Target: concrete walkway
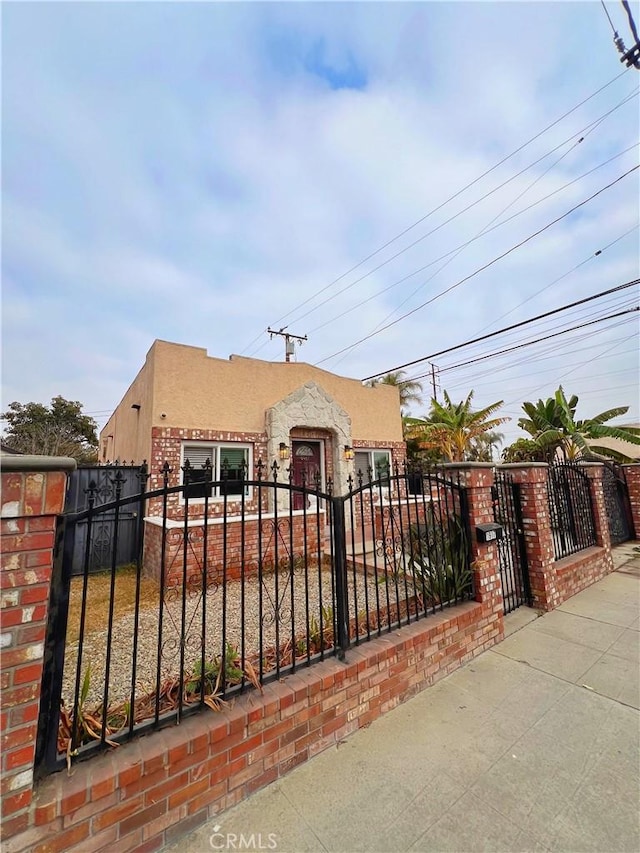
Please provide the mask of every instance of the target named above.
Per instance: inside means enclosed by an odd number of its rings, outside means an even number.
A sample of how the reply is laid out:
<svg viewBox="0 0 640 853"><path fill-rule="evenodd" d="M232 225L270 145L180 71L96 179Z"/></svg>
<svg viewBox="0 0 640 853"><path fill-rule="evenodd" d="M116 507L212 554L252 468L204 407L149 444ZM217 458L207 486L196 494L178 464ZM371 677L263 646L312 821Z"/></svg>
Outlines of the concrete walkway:
<svg viewBox="0 0 640 853"><path fill-rule="evenodd" d="M640 556L631 543L615 551L618 571L541 617L523 607L505 620L510 635L503 643L354 735L336 748L325 752L165 850L195 853L234 849L273 849L279 851L455 851L640 851L640 693L639 676ZM254 846L240 848L241 834Z"/></svg>

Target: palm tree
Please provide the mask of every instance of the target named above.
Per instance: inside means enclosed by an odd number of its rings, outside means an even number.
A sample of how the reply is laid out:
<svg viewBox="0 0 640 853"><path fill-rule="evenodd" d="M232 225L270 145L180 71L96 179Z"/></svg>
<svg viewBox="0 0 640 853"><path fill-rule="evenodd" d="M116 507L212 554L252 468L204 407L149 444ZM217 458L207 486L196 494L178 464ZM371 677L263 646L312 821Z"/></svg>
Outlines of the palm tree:
<svg viewBox="0 0 640 853"><path fill-rule="evenodd" d="M493 416L502 404L502 400L477 411L472 411L473 390L466 399L455 405L444 390L444 405L432 398L430 411L425 419L406 418L406 430L407 438L417 440L419 447L426 450L437 450L445 460L453 462L462 461L470 454L474 442L510 419Z"/></svg>
<svg viewBox="0 0 640 853"><path fill-rule="evenodd" d="M399 389L400 403L401 410L405 410L409 404L413 403L420 404L422 401L422 384L414 380L405 379L406 371L402 370L395 372L391 372L365 383L370 387L375 387L381 384L394 386Z"/></svg>
<svg viewBox="0 0 640 853"><path fill-rule="evenodd" d="M545 401L539 400L536 405L530 402L523 403L523 409L528 417L519 419L518 425L530 435L537 446L544 451L549 461L556 455L557 449L561 450L566 459L591 459L600 460L607 458L623 462L630 461L629 457L613 449L594 443L603 438L614 438L636 445L640 445L640 429L632 427L616 426L607 426L605 422L627 413L629 406L612 408L588 419L576 420L575 414L579 398L573 394L568 401L561 385L553 397Z"/></svg>
<svg viewBox="0 0 640 853"><path fill-rule="evenodd" d="M494 452L499 452L499 448L504 440L504 434L497 431L489 431L476 437L471 443L467 455L468 461L489 462L494 462Z"/></svg>

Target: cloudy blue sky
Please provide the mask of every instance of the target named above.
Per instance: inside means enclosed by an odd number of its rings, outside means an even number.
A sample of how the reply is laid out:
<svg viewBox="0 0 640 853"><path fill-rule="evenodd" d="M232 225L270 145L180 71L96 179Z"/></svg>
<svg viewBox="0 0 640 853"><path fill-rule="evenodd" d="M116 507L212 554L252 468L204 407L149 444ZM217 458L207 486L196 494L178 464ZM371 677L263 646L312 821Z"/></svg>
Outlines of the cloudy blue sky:
<svg viewBox="0 0 640 853"><path fill-rule="evenodd" d="M600 2L286 3L4 3L2 4L2 273L3 405L12 400L46 402L55 394L82 401L101 426L126 389L155 338L202 346L218 358L237 353L280 361L284 346L263 331L270 325L309 335L297 358L359 379L634 279L638 274L638 171L603 189L638 164L638 71L622 67ZM459 400L473 387L479 406L504 398L513 439L521 400L551 395L559 383L580 396L580 413L586 416L619 403L632 406L625 421L638 421L638 315L629 314L479 363L454 367L473 358L638 305L637 286L518 331L437 359L441 385ZM502 259L425 306L419 307L560 217L560 221ZM620 3L606 4L627 44L632 41ZM412 310L411 315L350 349L353 344Z"/></svg>

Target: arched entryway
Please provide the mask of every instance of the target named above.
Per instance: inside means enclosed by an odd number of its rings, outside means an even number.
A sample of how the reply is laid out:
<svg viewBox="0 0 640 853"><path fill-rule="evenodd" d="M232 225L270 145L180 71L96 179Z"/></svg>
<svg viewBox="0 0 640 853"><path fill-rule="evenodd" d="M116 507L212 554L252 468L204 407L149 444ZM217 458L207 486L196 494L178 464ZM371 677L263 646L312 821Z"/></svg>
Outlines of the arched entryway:
<svg viewBox="0 0 640 853"><path fill-rule="evenodd" d="M326 484L324 467L330 467L335 492L340 495L347 490L348 467L344 455L344 445L351 445L351 419L345 410L317 383L310 381L294 391L281 401L266 411L266 430L268 438L268 453L270 459L278 459L280 443L284 444L292 450L301 449L300 467L305 456L310 461L310 450L320 469L323 489ZM325 442L325 453L330 463L326 466L322 465L320 442ZM283 492L278 496L283 509L288 509L288 495ZM322 430L322 438L304 434L305 430ZM312 445L314 441L318 447L317 452ZM308 449L301 448L306 442ZM296 446L292 448L292 441L296 442Z"/></svg>

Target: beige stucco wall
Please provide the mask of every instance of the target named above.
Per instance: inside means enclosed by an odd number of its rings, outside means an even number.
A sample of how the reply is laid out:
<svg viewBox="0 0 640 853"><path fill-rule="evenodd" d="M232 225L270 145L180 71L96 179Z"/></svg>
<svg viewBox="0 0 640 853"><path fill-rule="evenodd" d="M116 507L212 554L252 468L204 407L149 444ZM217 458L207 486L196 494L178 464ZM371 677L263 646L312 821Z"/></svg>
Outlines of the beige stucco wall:
<svg viewBox="0 0 640 853"><path fill-rule="evenodd" d="M234 431L262 431L265 427L265 411L310 380L315 381L347 411L352 420L352 438L356 440L403 441L398 388L383 385L373 388L364 387L359 380L341 377L305 363L269 362L235 356L228 360L209 357L205 349L156 341L152 349L155 365L155 390L153 425L211 428ZM167 415L163 420L160 416L161 411Z"/></svg>
<svg viewBox="0 0 640 853"><path fill-rule="evenodd" d="M266 411L309 381L313 381L328 393L351 417L351 438L356 441L396 442L403 439L398 390L391 386L364 387L359 380L342 377L304 363L269 362L234 356L229 360L209 357L206 349L156 340L147 355L146 362L101 433L100 460L106 435L114 435L109 441L107 457L138 461L150 457L151 427L172 427L240 432L264 432ZM140 403L139 413L130 408L133 403Z"/></svg>
<svg viewBox="0 0 640 853"><path fill-rule="evenodd" d="M151 430L152 424L154 362L151 349L143 366L100 434L99 451L99 461L103 462L103 449L106 443L107 452L106 459L112 461L117 460L140 464L144 459L150 460L151 448ZM140 404L140 410L131 409L132 404Z"/></svg>

